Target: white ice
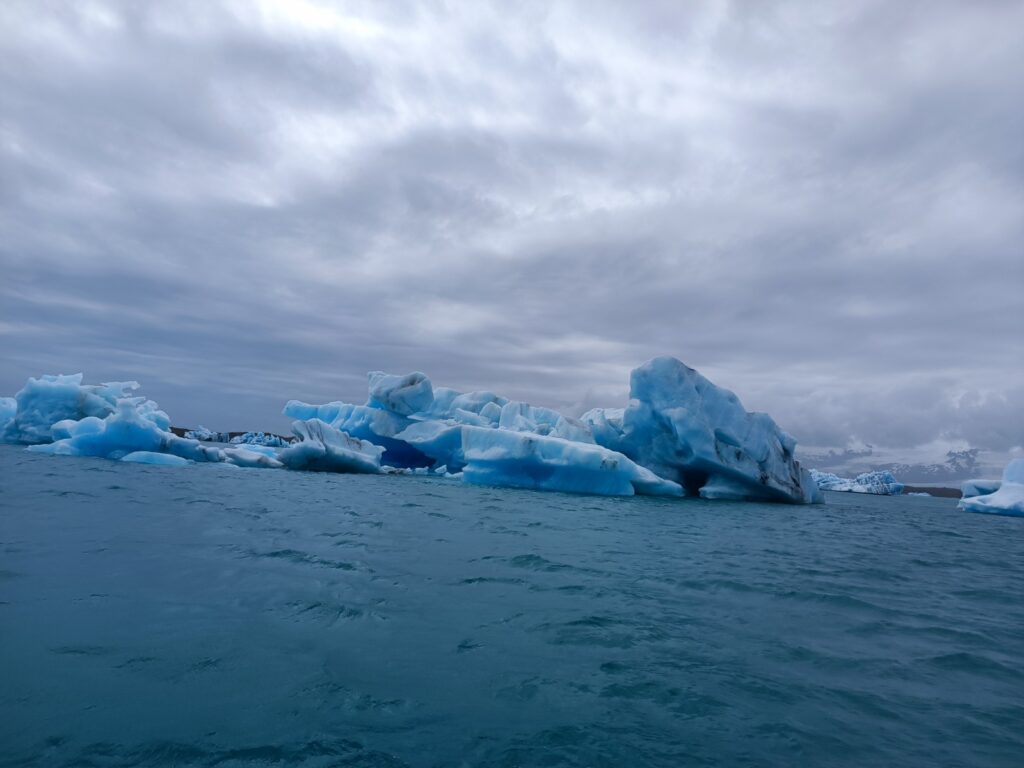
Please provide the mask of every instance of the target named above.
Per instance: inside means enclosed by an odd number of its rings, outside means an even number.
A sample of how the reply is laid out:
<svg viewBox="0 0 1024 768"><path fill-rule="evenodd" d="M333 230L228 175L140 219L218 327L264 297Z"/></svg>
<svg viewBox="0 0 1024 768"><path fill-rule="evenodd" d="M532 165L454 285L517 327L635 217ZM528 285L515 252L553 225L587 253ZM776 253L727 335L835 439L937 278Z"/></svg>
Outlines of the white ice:
<svg viewBox="0 0 1024 768"><path fill-rule="evenodd" d="M298 440L278 453L278 460L290 469L346 473L379 473L381 469L381 459L384 449L369 442L355 438L336 429L319 419L315 418L303 421L295 421L291 427Z"/></svg>
<svg viewBox="0 0 1024 768"><path fill-rule="evenodd" d="M124 462L168 466L187 466L190 462L186 459L175 455L145 451L136 451L123 456L120 460Z"/></svg>
<svg viewBox="0 0 1024 768"><path fill-rule="evenodd" d="M872 471L863 473L852 479L841 477L835 474L811 469L810 473L818 487L823 490L880 495L901 495L904 487L889 471Z"/></svg>
<svg viewBox="0 0 1024 768"><path fill-rule="evenodd" d="M223 448L222 452L227 462L236 466L250 468L282 468L284 465L277 455L276 451L271 447L255 445L245 445L235 447Z"/></svg>
<svg viewBox="0 0 1024 768"><path fill-rule="evenodd" d="M247 432L229 439L229 442L234 445L281 447L287 446L288 441L277 435L263 432Z"/></svg>
<svg viewBox="0 0 1024 768"><path fill-rule="evenodd" d="M992 493L962 499L959 503L959 508L970 512L1017 516L1024 516L1024 459L1015 459L1010 462L1004 470L1000 487Z"/></svg>
<svg viewBox="0 0 1024 768"><path fill-rule="evenodd" d="M527 488L541 490L628 496L636 494L672 496L682 496L682 489L678 484L658 477L621 454L592 444L571 441L563 438L502 429L468 426L456 427L461 434L462 452L464 458L463 481L469 484Z"/></svg>

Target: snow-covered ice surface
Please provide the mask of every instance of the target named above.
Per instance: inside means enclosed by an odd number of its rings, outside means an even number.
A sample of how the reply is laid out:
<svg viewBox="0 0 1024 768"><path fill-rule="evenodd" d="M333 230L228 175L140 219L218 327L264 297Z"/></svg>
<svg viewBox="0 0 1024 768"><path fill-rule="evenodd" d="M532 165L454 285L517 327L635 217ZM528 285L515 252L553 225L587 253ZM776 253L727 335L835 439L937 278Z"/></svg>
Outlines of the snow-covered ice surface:
<svg viewBox="0 0 1024 768"><path fill-rule="evenodd" d="M970 512L1017 516L1024 516L1024 459L1015 459L1008 464L1004 471L1001 484L997 490L988 494L964 498L959 503L959 508Z"/></svg>
<svg viewBox="0 0 1024 768"><path fill-rule="evenodd" d="M848 492L881 495L900 495L905 487L889 471L874 471L862 473L852 479L844 478L832 473L810 469L811 476L820 489L830 491Z"/></svg>

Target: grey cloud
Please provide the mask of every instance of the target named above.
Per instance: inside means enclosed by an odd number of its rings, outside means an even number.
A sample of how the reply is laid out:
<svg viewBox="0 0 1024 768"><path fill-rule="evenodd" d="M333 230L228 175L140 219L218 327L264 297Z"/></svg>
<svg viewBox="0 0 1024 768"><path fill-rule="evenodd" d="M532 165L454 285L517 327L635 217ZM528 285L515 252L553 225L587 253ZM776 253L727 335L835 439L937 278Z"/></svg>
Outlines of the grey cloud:
<svg viewBox="0 0 1024 768"><path fill-rule="evenodd" d="M696 4L659 3L448 7L442 4L221 3L7 3L1 11L0 103L0 392L13 393L29 374L83 369L90 379L136 378L180 423L283 428L283 400L362 399L366 369L426 370L438 384L491 389L552 406L622 404L631 367L656 354L674 354L770 414L805 444L840 448L855 440L902 450L943 440L1002 452L1024 442L1024 252L1024 103L1017 96L1024 58L1016 32L1024 23L1022 3Z"/></svg>

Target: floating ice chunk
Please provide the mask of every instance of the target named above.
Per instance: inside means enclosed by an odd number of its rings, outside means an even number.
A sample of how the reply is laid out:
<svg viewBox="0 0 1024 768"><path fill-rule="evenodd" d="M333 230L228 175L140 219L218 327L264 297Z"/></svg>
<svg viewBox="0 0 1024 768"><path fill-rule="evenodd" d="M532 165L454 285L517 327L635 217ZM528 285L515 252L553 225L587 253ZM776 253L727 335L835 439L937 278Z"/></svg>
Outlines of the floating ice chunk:
<svg viewBox="0 0 1024 768"><path fill-rule="evenodd" d="M292 431L299 440L281 451L278 458L288 469L348 473L379 473L381 469L381 459L384 449L369 442L355 438L336 429L318 418L293 422Z"/></svg>
<svg viewBox="0 0 1024 768"><path fill-rule="evenodd" d="M186 431L183 436L187 439L193 439L206 442L228 442L229 438L227 433L213 431L201 425L194 429Z"/></svg>
<svg viewBox="0 0 1024 768"><path fill-rule="evenodd" d="M814 481L821 490L882 495L900 495L903 491L904 485L896 480L892 473L887 471L872 471L863 473L852 479L841 477L833 473L821 472L811 468L810 473Z"/></svg>
<svg viewBox="0 0 1024 768"><path fill-rule="evenodd" d="M406 416L428 409L434 398L431 381L424 373L416 372L401 376L393 375L378 371L368 373L369 387L369 395L368 406L382 408L397 414Z"/></svg>
<svg viewBox="0 0 1024 768"><path fill-rule="evenodd" d="M1024 459L1016 459L1009 462L1004 471L1000 487L993 493L960 499L959 508L970 512L1017 516L1024 516Z"/></svg>
<svg viewBox="0 0 1024 768"><path fill-rule="evenodd" d="M675 358L660 356L631 372L631 403L624 411L595 409L583 416L599 445L620 452L664 478L680 483L692 495L710 483L708 494L717 498L748 499L801 503L821 500L818 487L792 454L796 443L765 414L746 412L735 394L714 384Z"/></svg>
<svg viewBox="0 0 1024 768"><path fill-rule="evenodd" d="M969 498L978 496L991 494L999 490L1001 484L1001 480L974 479L964 481L961 485L962 498Z"/></svg>
<svg viewBox="0 0 1024 768"><path fill-rule="evenodd" d="M139 387L138 382L113 382L97 385L82 385L83 374L47 375L29 379L24 387L15 396L16 411L0 429L0 442L27 444L49 443L53 438L52 426L59 421L68 420L76 421L89 416L103 418L114 411L117 401ZM169 421L164 413L151 401L140 402L138 410L151 421L165 428Z"/></svg>
<svg viewBox="0 0 1024 768"><path fill-rule="evenodd" d="M54 431L63 437L51 443L31 445L29 451L58 455L91 456L118 459L135 452L148 452L170 454L194 461L223 461L223 456L218 448L200 446L198 441L178 437L163 429L151 418L156 409L154 404L141 398L119 398L116 403L116 410L103 418L88 416L77 421L63 420L54 425ZM166 422L166 414L158 412L163 418L157 419L161 423Z"/></svg>
<svg viewBox="0 0 1024 768"><path fill-rule="evenodd" d="M638 492L654 495L682 496L682 488L677 484L657 477L623 455L596 445L516 431L465 426L461 428L466 465L463 471L463 481L469 484L514 487L554 491L628 496Z"/></svg>
<svg viewBox="0 0 1024 768"><path fill-rule="evenodd" d="M148 451L136 451L123 456L120 460L125 462L167 466L187 466L190 462L186 459L173 455Z"/></svg>
<svg viewBox="0 0 1024 768"><path fill-rule="evenodd" d="M250 468L280 468L285 465L278 458L273 448L254 445L245 445L247 446L226 448L222 451L226 461L235 466Z"/></svg>
<svg viewBox="0 0 1024 768"><path fill-rule="evenodd" d="M247 433L230 438L230 443L236 445L259 446L283 447L289 444L287 440L278 435L264 432L245 432Z"/></svg>

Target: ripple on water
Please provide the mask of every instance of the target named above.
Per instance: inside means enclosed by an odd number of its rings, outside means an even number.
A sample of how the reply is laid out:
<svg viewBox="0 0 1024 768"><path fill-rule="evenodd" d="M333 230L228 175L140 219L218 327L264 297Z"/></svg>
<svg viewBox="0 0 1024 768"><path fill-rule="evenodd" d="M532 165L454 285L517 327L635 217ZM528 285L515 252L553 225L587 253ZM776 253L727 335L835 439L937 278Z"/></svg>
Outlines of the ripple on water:
<svg viewBox="0 0 1024 768"><path fill-rule="evenodd" d="M430 478L375 478L193 467L173 475L105 462L42 457L0 446L4 509L0 519L0 764L30 766L445 766L774 766L778 765L1021 766L1024 714L1024 610L1018 588L1024 577L1024 522L959 514L953 501L830 496L828 508L647 499L607 499L472 487Z"/></svg>

